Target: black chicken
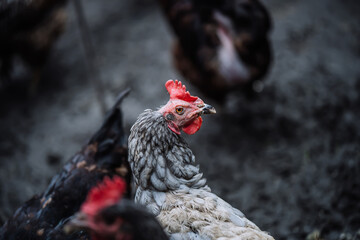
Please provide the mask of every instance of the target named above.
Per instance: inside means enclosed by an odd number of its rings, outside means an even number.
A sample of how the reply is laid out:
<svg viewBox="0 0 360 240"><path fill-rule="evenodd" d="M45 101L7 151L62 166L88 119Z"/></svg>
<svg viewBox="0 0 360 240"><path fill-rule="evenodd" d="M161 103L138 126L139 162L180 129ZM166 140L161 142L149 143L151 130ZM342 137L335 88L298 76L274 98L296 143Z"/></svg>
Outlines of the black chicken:
<svg viewBox="0 0 360 240"><path fill-rule="evenodd" d="M69 233L82 229L91 233L92 240L153 240L166 240L168 238L161 226L154 216L143 207L135 204L131 201L127 199L122 199L124 190L126 185L122 179L115 176L112 180L105 178L103 182L90 191L86 200L81 207L81 211L77 214L75 218L65 225L64 230Z"/></svg>
<svg viewBox="0 0 360 240"><path fill-rule="evenodd" d="M9 80L12 78L15 57L26 63L24 65L31 68L33 85L35 86L40 77L41 72L50 52L52 46L64 30L66 20L65 5L68 0L0 0L0 79Z"/></svg>
<svg viewBox="0 0 360 240"><path fill-rule="evenodd" d="M257 0L159 0L163 10L177 38L173 50L173 60L176 67L186 78L206 94L221 102L228 91L241 88L251 95L254 91L260 91L262 84L258 80L266 74L271 60L271 51L268 38L268 34L271 27L271 20L265 7Z"/></svg>
<svg viewBox="0 0 360 240"><path fill-rule="evenodd" d="M86 146L68 162L60 173L54 176L50 184L44 193L39 196L35 196L16 211L14 215L0 228L0 239L89 239L87 233L83 232L77 232L71 235L66 236L63 230L63 225L77 212L78 212L90 189L106 176L120 175L127 184L126 195L130 195L131 170L130 170L127 158L127 139L124 132L122 124L122 114L118 106L129 91L124 91L119 97L114 107L108 112L104 122L100 129L95 133Z"/></svg>

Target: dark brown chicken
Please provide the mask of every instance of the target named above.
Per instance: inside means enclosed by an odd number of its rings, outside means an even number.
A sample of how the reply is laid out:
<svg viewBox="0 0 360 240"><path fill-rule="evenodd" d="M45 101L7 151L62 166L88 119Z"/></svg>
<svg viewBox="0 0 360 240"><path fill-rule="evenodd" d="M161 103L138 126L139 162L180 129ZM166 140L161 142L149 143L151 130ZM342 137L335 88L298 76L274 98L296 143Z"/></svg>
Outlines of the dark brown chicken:
<svg viewBox="0 0 360 240"><path fill-rule="evenodd" d="M67 0L0 0L0 78L2 83L6 82L13 78L14 62L17 59L21 60L26 68L30 68L32 79L35 85L39 80L41 72L50 52L52 46L64 29L66 20L65 7Z"/></svg>
<svg viewBox="0 0 360 240"><path fill-rule="evenodd" d="M249 93L261 90L261 84L257 81L265 75L271 61L271 51L268 38L268 34L271 27L271 20L265 7L257 0L159 0L166 17L176 36L173 52L173 59L175 67L191 82L206 94L218 100L222 100L228 91L236 89L243 89Z"/></svg>
<svg viewBox="0 0 360 240"><path fill-rule="evenodd" d="M130 189L131 171L127 159L127 139L124 132L122 124L122 114L120 110L117 106L125 96L128 90L119 96L118 100L113 109L108 112L104 122L100 129L95 133L86 146L68 162L60 173L53 177L50 184L44 193L39 196L35 196L18 209L15 213L0 229L0 239L88 239L87 233L83 232L77 232L67 237L63 231L63 225L77 212L78 212L90 189L94 186L106 176L120 175L125 180L127 188L125 196L130 194Z"/></svg>

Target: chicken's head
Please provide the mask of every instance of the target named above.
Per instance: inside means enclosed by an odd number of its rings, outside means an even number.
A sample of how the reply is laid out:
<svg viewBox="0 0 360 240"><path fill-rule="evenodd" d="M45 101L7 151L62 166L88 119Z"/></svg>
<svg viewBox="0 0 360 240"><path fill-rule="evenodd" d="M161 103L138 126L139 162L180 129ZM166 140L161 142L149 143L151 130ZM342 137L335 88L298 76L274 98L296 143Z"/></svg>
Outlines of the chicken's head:
<svg viewBox="0 0 360 240"><path fill-rule="evenodd" d="M190 94L186 89L185 85L184 85L179 81L168 80L165 85L167 90L170 95L170 99L167 104L160 108L158 111L162 113L168 124L168 126L174 133L179 134L181 130L188 134L193 134L197 132L201 127L202 121L201 114L212 114L216 113L215 108L209 105L204 103L200 98L192 96Z"/></svg>
<svg viewBox="0 0 360 240"><path fill-rule="evenodd" d="M80 210L70 222L66 224L64 228L65 232L70 233L83 229L87 230L91 233L92 239L96 240L109 239L108 237L117 236L113 239L119 240L128 239L125 233L119 232L119 230L123 224L123 219L119 218L113 219L110 221L103 216L103 212L107 209L117 204L121 199L126 189L126 185L123 179L117 176L112 179L105 177L104 181L99 184L90 190L86 200L82 205Z"/></svg>

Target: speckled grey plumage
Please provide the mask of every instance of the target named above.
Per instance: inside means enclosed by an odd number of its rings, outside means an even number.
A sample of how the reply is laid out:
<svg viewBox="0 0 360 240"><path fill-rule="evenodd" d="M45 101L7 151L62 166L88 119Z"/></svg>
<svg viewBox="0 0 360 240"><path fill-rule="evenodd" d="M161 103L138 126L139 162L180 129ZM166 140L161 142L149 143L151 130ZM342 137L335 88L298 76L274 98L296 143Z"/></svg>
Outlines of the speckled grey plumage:
<svg viewBox="0 0 360 240"><path fill-rule="evenodd" d="M184 139L170 130L166 120L160 112L147 109L141 114L131 129L128 143L129 147L129 161L135 180L136 188L135 202L145 205L158 219L173 240L182 239L198 240L221 239L274 239L269 235L262 231L239 211L211 192L210 188L206 184L206 180L200 170L195 164L195 157Z"/></svg>

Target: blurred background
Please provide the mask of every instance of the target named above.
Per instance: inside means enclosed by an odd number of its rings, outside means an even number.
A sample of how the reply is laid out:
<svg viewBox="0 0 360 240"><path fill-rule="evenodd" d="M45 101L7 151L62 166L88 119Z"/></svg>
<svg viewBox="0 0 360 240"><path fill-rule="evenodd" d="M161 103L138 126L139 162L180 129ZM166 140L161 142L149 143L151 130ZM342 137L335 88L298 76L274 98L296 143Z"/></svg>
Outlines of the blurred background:
<svg viewBox="0 0 360 240"><path fill-rule="evenodd" d="M239 1L247 4L238 20L248 22L243 25L229 22L232 1L224 1L225 6L214 21L221 29L214 29L209 22L209 38L217 35L215 42L201 41L207 33L189 25L196 37L187 34L187 25L177 24L166 1L144 0L121 1L111 0L103 1L83 0L84 19L76 10L74 2L57 0L55 6L46 6L47 17L38 20L44 28L31 29L32 22L44 15L25 12L17 15L17 9L24 7L14 1L1 0L0 5L0 53L1 57L0 102L0 225L25 201L45 189L53 175L59 172L65 162L82 146L101 124L105 109L110 108L119 92L128 86L133 90L122 105L127 133L139 114L146 108L155 109L168 101L168 95L163 84L169 79L181 79L193 95L197 95L217 109L218 114L204 118L203 128L194 136L184 136L193 150L212 190L241 211L262 229L268 231L277 239L355 239L360 237L360 14L360 2L356 0L292 0L263 0L262 5L255 1ZM218 74L213 68L212 56L219 43L226 43L227 39L233 40L245 67L223 65L223 69L233 71L235 75ZM230 79L228 87L216 83L226 77ZM236 76L246 76L250 79L237 83ZM10 21L19 21L14 29L10 29ZM190 11L185 3L178 12ZM188 37L196 46L186 46ZM224 48L224 54L237 50ZM33 8L39 10L42 0Z"/></svg>

